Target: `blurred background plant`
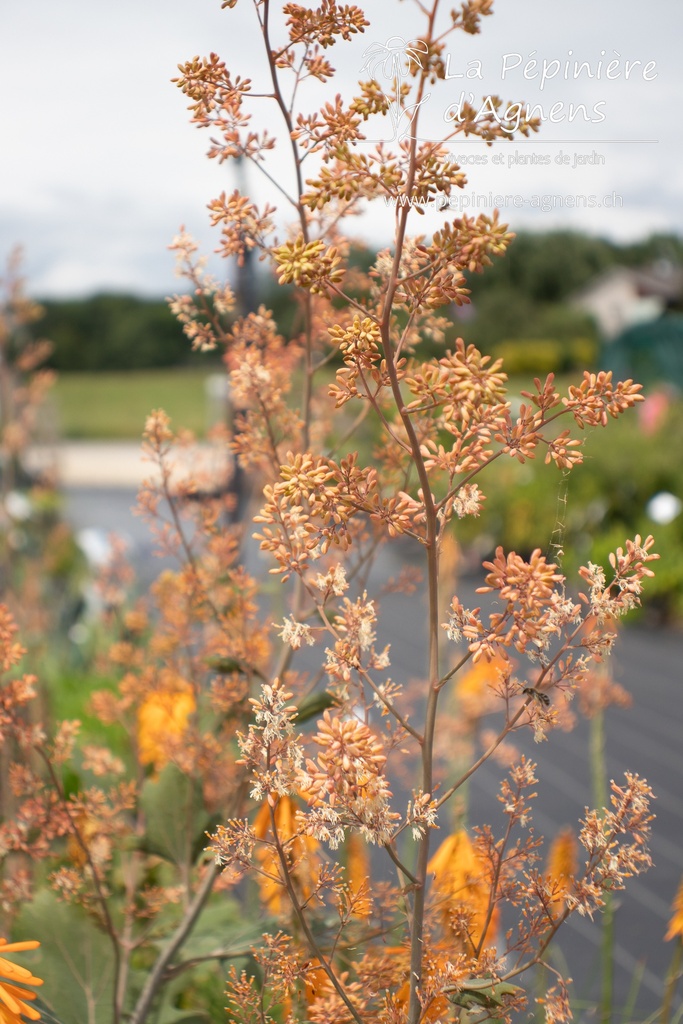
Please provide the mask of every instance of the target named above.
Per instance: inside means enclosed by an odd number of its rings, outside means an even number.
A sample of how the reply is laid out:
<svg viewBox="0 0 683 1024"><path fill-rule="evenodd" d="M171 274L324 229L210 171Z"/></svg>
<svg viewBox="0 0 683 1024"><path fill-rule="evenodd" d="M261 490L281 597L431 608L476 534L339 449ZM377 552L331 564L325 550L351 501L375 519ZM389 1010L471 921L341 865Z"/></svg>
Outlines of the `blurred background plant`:
<svg viewBox="0 0 683 1024"><path fill-rule="evenodd" d="M548 551L560 539L565 569L570 573L589 560L601 564L623 531L651 532L656 529L663 562L643 604L653 621L681 623L683 615L683 463L673 455L683 443L683 406L677 393L664 386L649 390L635 417L619 422L609 434L587 436L583 464L559 483L548 479L543 466L533 462L501 465L491 474L487 500L477 525L465 522L461 533L464 557L469 565L491 550L496 539L503 538L504 546L529 553L538 541L537 520L549 524L543 544Z"/></svg>
<svg viewBox="0 0 683 1024"><path fill-rule="evenodd" d="M55 433L48 396L55 383L55 372L47 367L52 350L51 342L35 336L35 328L43 316L43 308L27 297L21 270L21 252L18 248L10 256L0 284L0 599L10 607L19 624L33 665L40 663L43 672L63 671L72 650L65 635L80 613L83 598L81 589L87 575L86 561L64 519L53 457Z"/></svg>

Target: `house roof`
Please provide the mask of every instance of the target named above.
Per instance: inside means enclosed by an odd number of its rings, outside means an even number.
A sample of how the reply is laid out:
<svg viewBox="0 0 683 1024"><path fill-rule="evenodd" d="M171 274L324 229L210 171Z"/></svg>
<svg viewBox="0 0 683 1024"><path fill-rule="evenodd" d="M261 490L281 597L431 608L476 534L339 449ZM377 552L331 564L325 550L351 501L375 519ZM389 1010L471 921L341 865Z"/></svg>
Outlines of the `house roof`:
<svg viewBox="0 0 683 1024"><path fill-rule="evenodd" d="M649 266L635 268L616 266L606 271L574 295L574 300L579 303L606 289L612 289L617 282L630 285L635 295L642 297L659 297L666 300L672 300L680 297L683 293L683 269L667 260L661 260Z"/></svg>

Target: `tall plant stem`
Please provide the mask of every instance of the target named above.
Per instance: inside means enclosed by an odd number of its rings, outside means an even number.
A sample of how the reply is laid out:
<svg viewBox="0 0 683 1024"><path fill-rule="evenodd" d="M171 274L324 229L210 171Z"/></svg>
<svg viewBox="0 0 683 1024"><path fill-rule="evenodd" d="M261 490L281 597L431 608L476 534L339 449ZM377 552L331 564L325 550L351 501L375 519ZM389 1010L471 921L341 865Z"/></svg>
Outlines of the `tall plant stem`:
<svg viewBox="0 0 683 1024"><path fill-rule="evenodd" d="M142 1024L146 1020L157 992L164 979L164 975L174 956L183 945L193 928L209 896L218 873L218 869L215 864L210 864L200 887L187 908L183 918L169 942L161 953L148 976L135 1008L130 1018L130 1024Z"/></svg>
<svg viewBox="0 0 683 1024"><path fill-rule="evenodd" d="M409 204L400 208L397 219L394 257L381 317L380 330L393 397L407 435L420 485L425 509L429 624L428 681L422 749L422 792L431 794L433 787L433 755L437 708L440 689L439 654L438 520L427 471L414 425L402 397L396 364L397 358L391 334L391 321L394 298L399 284L401 259L406 238ZM417 1024L422 1014L419 992L422 983L424 926L429 838L427 831L419 842L410 939L410 992L407 1024ZM405 188L406 196L412 195L417 169L417 120L427 78L422 69L416 97L416 113L411 134ZM434 0L424 38L428 44L433 38L439 0Z"/></svg>
<svg viewBox="0 0 683 1024"><path fill-rule="evenodd" d="M612 1017L614 973L613 953L614 949L614 910L613 895L609 892L605 892L605 902L602 923L602 933L600 950L601 970L601 987L599 1009L599 1019L602 1024L610 1024ZM607 803L607 786L606 777L604 712L600 708L591 720L590 727L590 759L594 802L597 807L605 807Z"/></svg>
<svg viewBox="0 0 683 1024"><path fill-rule="evenodd" d="M294 912L310 948L316 956L320 965L327 975L335 991L346 1007L356 1024L364 1024L363 1018L359 1014L351 1002L344 988L318 943L309 925L293 885L291 874L285 851L278 833L274 807L269 804L272 831L283 880Z"/></svg>

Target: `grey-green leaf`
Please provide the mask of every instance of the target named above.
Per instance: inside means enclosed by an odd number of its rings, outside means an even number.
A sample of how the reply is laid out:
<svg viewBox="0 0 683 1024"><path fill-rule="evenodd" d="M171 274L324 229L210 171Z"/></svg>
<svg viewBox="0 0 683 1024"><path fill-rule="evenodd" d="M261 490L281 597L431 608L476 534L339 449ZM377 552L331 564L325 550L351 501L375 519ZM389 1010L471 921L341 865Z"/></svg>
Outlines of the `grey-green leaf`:
<svg viewBox="0 0 683 1024"><path fill-rule="evenodd" d="M37 894L34 901L23 908L16 923L15 936L18 940L38 938L41 944L30 964L32 971L45 981L39 996L53 1012L54 1016L44 1015L47 1021L54 1020L82 1024L111 1024L114 976L112 946L108 936L98 929L92 920L81 907L59 901L53 893L45 890Z"/></svg>
<svg viewBox="0 0 683 1024"><path fill-rule="evenodd" d="M209 816L204 808L200 787L173 764L168 764L156 779L148 779L142 789L140 800L145 816L146 828L142 846L146 852L153 853L177 864L191 864L196 856L197 843L204 847L204 834L209 824Z"/></svg>

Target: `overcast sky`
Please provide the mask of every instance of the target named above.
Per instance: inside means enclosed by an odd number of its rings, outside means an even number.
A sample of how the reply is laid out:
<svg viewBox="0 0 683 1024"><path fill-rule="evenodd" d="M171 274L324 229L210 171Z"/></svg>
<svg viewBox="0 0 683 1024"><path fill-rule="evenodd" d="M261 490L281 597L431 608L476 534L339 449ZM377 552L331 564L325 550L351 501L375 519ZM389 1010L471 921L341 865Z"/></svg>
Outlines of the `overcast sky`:
<svg viewBox="0 0 683 1024"><path fill-rule="evenodd" d="M43 0L7 1L0 11L0 257L16 243L24 245L31 292L40 297L85 295L101 289L161 295L177 289L168 244L182 222L209 250L217 244L207 224L206 203L223 189L235 187L230 169L205 159L207 135L189 125L184 96L170 82L180 61L215 49L233 71L258 81L264 70L251 0L238 0L235 10L220 11L220 0ZM494 17L485 19L482 36L453 35L448 46L451 78L434 89L423 109L424 133L433 139L443 132L448 111L454 117L462 88L482 100L491 93L544 106L544 130L531 142L507 142L489 149L478 143L452 146L454 156L486 156L486 165L468 167L467 196L512 196L503 218L515 229L571 227L621 240L640 238L654 231L683 231L683 180L681 134L683 3L679 0L496 0ZM421 29L413 4L394 0L372 0L364 6L372 26L350 44L339 43L327 53L339 72L339 82L302 94L310 109L340 91L347 95L360 74L366 48L399 35L410 41ZM392 218L377 204L358 229L375 242L389 242ZM566 208L567 196L591 196L598 206ZM572 78L574 61L586 62L593 77ZM540 87L543 60L551 73L556 59L561 70ZM284 149L274 165L286 182L288 173ZM569 121L569 104L584 105L589 121L581 110ZM249 182L261 198L267 194L254 178ZM626 61L636 63L626 81Z"/></svg>

